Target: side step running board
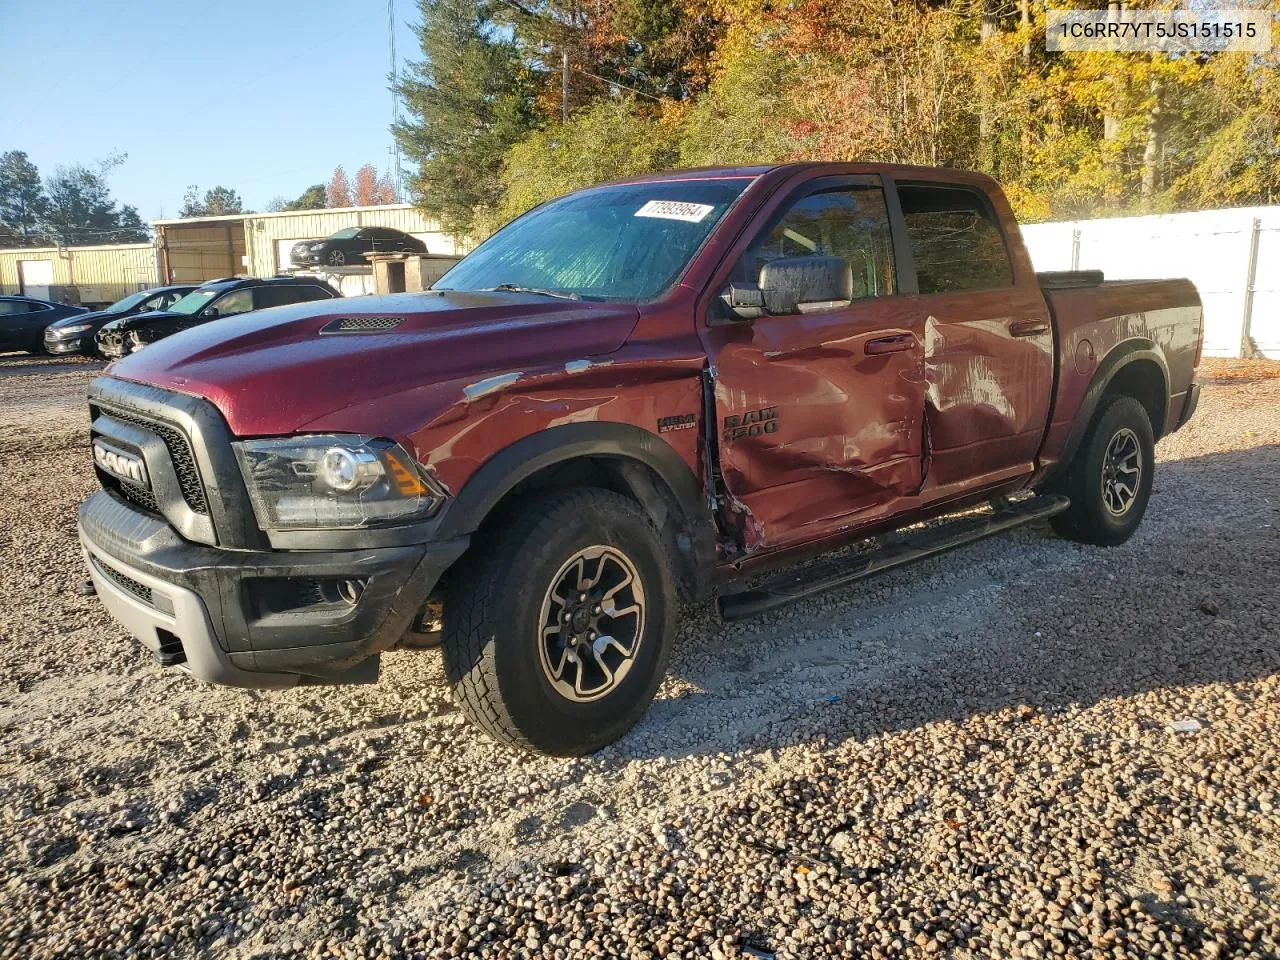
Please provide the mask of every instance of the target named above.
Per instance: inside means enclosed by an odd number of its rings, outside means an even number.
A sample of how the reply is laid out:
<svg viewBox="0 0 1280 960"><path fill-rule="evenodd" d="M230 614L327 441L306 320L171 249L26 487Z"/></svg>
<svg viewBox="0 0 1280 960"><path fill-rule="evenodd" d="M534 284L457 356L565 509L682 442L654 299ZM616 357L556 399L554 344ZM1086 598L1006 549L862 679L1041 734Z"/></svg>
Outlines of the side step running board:
<svg viewBox="0 0 1280 960"><path fill-rule="evenodd" d="M842 558L810 566L798 571L789 571L751 589L719 597L720 615L725 622L744 619L810 596L841 587L881 572L968 544L1031 522L1049 518L1066 510L1071 505L1067 497L1058 495L1042 495L1008 505L988 514L962 517L933 528L908 535L899 542L850 558Z"/></svg>

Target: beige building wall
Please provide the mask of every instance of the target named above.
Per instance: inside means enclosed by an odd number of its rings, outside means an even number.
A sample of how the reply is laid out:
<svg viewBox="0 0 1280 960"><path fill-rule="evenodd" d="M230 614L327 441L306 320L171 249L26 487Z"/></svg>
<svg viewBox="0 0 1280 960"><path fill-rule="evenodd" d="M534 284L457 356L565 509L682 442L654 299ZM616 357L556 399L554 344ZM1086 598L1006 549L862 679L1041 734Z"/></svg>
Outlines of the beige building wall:
<svg viewBox="0 0 1280 960"><path fill-rule="evenodd" d="M234 215L181 220L161 220L153 223L161 249L161 260L174 282L208 280L237 274L268 278L289 269L288 251L297 241L321 239L349 227L382 226L402 230L424 241L432 255L452 255L461 252L461 245L410 204L390 205Z"/></svg>
<svg viewBox="0 0 1280 960"><path fill-rule="evenodd" d="M65 301L89 305L108 304L136 291L158 285L158 271L155 249L151 243L104 245L71 247L17 248L0 250L0 293L40 296L59 302ZM42 289L34 289L33 278Z"/></svg>
<svg viewBox="0 0 1280 960"><path fill-rule="evenodd" d="M246 220L246 237L249 259L249 272L255 276L271 276L289 268L288 251L293 244L301 240L318 240L348 227L381 226L401 230L423 240L431 254L453 255L458 250L453 238L442 232L438 224L408 204L365 207L344 208L249 216Z"/></svg>

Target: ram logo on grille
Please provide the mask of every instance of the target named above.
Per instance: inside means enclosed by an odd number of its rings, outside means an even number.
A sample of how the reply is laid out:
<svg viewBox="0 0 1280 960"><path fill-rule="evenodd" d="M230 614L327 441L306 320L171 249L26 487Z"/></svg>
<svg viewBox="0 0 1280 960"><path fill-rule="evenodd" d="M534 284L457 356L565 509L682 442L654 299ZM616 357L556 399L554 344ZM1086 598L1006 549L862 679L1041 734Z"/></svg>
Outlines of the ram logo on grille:
<svg viewBox="0 0 1280 960"><path fill-rule="evenodd" d="M99 440L95 439L93 443L94 458L98 466L106 472L124 481L145 487L149 485L145 464L141 457L112 447Z"/></svg>

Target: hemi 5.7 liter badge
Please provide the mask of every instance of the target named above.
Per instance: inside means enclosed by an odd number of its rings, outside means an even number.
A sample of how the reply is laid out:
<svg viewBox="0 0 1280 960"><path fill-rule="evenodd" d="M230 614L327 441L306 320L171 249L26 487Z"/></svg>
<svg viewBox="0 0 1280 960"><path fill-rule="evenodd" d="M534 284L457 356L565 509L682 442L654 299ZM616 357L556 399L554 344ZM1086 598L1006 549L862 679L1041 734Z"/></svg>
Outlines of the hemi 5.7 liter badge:
<svg viewBox="0 0 1280 960"><path fill-rule="evenodd" d="M657 420L659 433L692 429L696 428L696 414L690 413L686 414L662 417Z"/></svg>
<svg viewBox="0 0 1280 960"><path fill-rule="evenodd" d="M776 432L778 428L777 407L769 407L751 411L741 415L729 415L724 418L724 441L731 442L748 437L755 437Z"/></svg>

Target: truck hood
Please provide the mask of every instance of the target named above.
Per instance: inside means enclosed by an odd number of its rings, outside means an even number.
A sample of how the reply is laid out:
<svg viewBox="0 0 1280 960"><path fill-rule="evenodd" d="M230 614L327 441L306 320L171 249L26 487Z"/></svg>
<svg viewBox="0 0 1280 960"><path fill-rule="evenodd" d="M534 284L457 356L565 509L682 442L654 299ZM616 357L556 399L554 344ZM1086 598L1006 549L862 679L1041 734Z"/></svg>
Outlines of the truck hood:
<svg viewBox="0 0 1280 960"><path fill-rule="evenodd" d="M233 433L240 437L288 434L332 412L422 387L440 385L442 396L461 396L465 386L510 372L531 373L550 366L611 353L623 344L639 318L636 305L565 300L524 293L442 291L306 303L262 310L201 325L158 342L112 365L110 375L208 399L219 408ZM438 410L421 410L421 423L428 422ZM371 422L365 430L384 434L387 428Z"/></svg>

